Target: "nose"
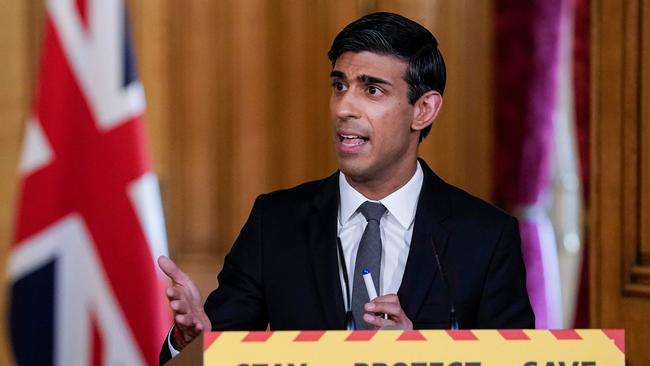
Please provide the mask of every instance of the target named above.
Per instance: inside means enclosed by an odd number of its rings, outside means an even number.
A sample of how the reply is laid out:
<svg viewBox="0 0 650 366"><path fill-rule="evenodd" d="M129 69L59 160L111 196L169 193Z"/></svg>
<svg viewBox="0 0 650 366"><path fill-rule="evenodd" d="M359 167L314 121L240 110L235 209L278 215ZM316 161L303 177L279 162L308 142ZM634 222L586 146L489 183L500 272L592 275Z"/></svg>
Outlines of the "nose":
<svg viewBox="0 0 650 366"><path fill-rule="evenodd" d="M340 94L332 93L330 100L330 112L332 116L337 120L345 121L346 120L360 118L360 111L359 104L357 99L352 91L348 91Z"/></svg>

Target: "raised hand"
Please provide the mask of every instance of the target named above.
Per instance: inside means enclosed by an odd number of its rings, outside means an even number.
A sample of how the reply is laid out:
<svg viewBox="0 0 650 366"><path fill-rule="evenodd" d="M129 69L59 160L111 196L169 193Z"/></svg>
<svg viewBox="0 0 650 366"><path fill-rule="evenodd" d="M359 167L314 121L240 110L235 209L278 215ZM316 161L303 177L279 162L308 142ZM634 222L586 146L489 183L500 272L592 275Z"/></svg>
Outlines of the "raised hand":
<svg viewBox="0 0 650 366"><path fill-rule="evenodd" d="M157 261L160 268L172 281L172 285L166 289L166 295L169 301L170 306L173 312L176 330L174 333L175 348L180 349L190 342L204 331L211 329L211 324L209 319L203 308L203 302L197 286L192 281L172 260L165 256L160 256ZM178 339L179 332L183 339Z"/></svg>

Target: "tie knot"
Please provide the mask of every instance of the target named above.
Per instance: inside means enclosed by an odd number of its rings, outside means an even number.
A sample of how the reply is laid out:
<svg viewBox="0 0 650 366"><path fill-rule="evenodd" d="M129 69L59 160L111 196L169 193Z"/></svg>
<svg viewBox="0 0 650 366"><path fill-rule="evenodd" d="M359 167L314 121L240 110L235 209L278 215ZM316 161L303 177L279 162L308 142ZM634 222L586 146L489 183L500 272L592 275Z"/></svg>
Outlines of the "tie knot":
<svg viewBox="0 0 650 366"><path fill-rule="evenodd" d="M363 215L367 221L375 220L375 221L379 222L382 216L386 212L386 208L383 204L376 202L367 201L360 205L359 210Z"/></svg>

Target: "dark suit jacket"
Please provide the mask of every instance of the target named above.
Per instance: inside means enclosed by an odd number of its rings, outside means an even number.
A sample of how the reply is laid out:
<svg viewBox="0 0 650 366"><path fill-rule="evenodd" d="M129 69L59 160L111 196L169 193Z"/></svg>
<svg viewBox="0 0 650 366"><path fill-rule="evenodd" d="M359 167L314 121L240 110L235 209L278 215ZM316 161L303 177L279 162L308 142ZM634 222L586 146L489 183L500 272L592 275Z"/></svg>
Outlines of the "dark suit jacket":
<svg viewBox="0 0 650 366"><path fill-rule="evenodd" d="M339 199L338 172L325 179L303 184L294 188L261 195L256 200L249 218L224 262L224 266L218 277L220 285L206 299L205 310L212 323L213 330L265 330L269 324L272 330L298 330L345 329L345 309L340 282L336 248L337 218ZM402 307L416 329L448 327L451 302L455 305L458 322L462 328L534 328L534 317L526 289L526 275L521 253L519 232L516 219L500 210L443 181L420 159L424 174L424 180L418 203L411 243L404 275L398 294ZM435 264L434 243L448 277L449 290ZM162 353L169 354L165 345Z"/></svg>

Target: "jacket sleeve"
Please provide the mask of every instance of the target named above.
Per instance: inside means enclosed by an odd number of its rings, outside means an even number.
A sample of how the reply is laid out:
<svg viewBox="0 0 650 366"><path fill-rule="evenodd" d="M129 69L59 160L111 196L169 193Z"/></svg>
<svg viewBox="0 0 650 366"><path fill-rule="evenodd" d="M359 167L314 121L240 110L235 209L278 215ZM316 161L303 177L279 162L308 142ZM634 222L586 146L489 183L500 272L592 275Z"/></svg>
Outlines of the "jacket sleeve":
<svg viewBox="0 0 650 366"><path fill-rule="evenodd" d="M535 321L526 286L526 271L522 256L520 235L517 220L510 216L504 226L489 264L488 271L481 296L477 320L477 328L484 328L497 329L514 328L531 329L535 327Z"/></svg>
<svg viewBox="0 0 650 366"><path fill-rule="evenodd" d="M262 231L263 206L264 196L257 197L250 215L234 244L230 252L225 258L223 268L218 276L218 288L209 295L204 306L206 313L211 321L213 330L263 330L267 328L268 318L263 292L262 255L263 238Z"/></svg>

